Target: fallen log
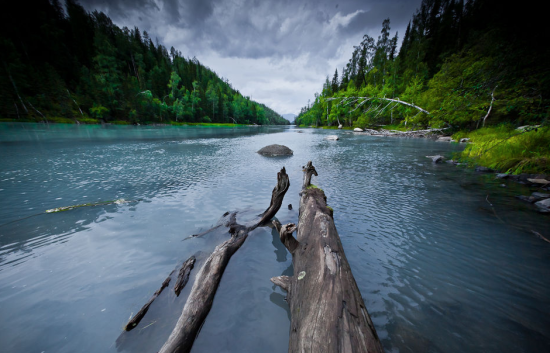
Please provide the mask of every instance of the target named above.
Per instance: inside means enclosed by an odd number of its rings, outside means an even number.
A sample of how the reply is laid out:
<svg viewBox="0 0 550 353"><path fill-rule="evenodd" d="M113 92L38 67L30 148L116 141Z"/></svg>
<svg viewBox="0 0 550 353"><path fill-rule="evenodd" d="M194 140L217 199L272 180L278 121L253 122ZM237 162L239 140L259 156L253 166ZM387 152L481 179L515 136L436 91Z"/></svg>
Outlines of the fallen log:
<svg viewBox="0 0 550 353"><path fill-rule="evenodd" d="M212 306L215 295L225 269L231 257L242 245L248 236L249 232L271 220L281 206L285 194L290 184L284 166L277 175L277 185L273 190L270 205L262 215L258 222L248 228L235 222L230 225L231 238L216 247L214 251L208 258L197 275L190 294L174 329L165 344L160 349L159 353L174 353L189 352Z"/></svg>
<svg viewBox="0 0 550 353"><path fill-rule="evenodd" d="M128 321L124 328L125 331L130 331L136 327L144 317L148 311L150 306L153 302L169 284L172 276L175 271L174 269L169 275L162 284L160 288L156 291L146 304ZM196 260L195 256L191 256L190 258L183 263L178 275L178 278L175 285L174 290L178 297L180 293L185 286L188 281L190 273Z"/></svg>
<svg viewBox="0 0 550 353"><path fill-rule="evenodd" d="M187 283L189 279L190 273L194 266L196 260L195 256L191 256L188 260L186 260L180 269L176 283L174 287L174 291L177 297L180 293Z"/></svg>
<svg viewBox="0 0 550 353"><path fill-rule="evenodd" d="M162 284L160 288L156 291L146 304L130 319L124 328L125 331L130 331L136 327L143 318L148 311L150 306L153 302L160 294L170 283L171 277L174 271L172 271Z"/></svg>
<svg viewBox="0 0 550 353"><path fill-rule="evenodd" d="M306 352L326 353L345 352L384 352L347 260L337 231L334 224L332 209L327 206L324 191L310 184L311 175L318 175L310 161L304 169L304 183L301 194L298 227L291 223L283 226L276 221L272 222L279 231L281 241L292 255L294 270L294 277L280 276L272 278L272 282L287 291L287 300L290 306L291 322L289 344L289 353ZM291 234L297 227L297 239Z"/></svg>

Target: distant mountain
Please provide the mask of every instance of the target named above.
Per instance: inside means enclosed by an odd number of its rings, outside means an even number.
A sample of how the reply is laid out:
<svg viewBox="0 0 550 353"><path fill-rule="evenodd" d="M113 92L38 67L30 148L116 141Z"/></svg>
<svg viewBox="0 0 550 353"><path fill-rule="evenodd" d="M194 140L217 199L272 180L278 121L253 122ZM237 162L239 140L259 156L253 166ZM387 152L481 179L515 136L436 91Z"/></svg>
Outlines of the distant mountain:
<svg viewBox="0 0 550 353"><path fill-rule="evenodd" d="M291 122L295 122L294 121L297 116L298 115L294 114L290 113L291 114L282 114L282 117L286 119Z"/></svg>

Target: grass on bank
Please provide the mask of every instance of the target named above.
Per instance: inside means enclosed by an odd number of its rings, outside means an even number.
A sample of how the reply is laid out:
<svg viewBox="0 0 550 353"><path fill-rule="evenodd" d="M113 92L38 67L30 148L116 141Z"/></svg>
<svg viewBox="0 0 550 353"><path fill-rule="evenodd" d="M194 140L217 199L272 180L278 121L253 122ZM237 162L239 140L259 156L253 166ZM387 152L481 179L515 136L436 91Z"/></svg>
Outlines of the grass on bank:
<svg viewBox="0 0 550 353"><path fill-rule="evenodd" d="M453 139L458 140L458 139L468 137L472 143L468 145L459 157L462 161L513 174L529 173L536 174L550 174L550 127L543 127L535 129L517 130L511 125L506 124L494 127L490 127L479 129L469 133L460 132L453 135Z"/></svg>

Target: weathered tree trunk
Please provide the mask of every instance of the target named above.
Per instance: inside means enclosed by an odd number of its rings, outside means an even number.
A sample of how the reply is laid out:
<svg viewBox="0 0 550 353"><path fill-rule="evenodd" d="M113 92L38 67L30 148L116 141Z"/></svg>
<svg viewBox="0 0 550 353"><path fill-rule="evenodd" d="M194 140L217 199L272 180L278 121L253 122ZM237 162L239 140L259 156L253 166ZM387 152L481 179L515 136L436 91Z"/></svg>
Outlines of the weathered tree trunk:
<svg viewBox="0 0 550 353"><path fill-rule="evenodd" d="M384 352L362 298L343 250L341 242L335 226L331 209L327 207L325 194L321 189L311 186L309 182L312 174L317 174L310 161L304 171L304 184L301 194L297 240L291 234L296 228L294 224L281 225L273 221L279 232L281 240L293 256L294 277L281 276L272 278L272 282L288 292L287 300L290 306L291 318L289 349L291 353L313 352L317 353L354 352Z"/></svg>
<svg viewBox="0 0 550 353"><path fill-rule="evenodd" d="M162 284L160 288L156 291L150 299L128 322L124 328L125 331L130 331L136 327L140 322L148 311L150 306L153 302L160 294L169 284L171 280L171 277L174 271L172 271Z"/></svg>
<svg viewBox="0 0 550 353"><path fill-rule="evenodd" d="M150 299L128 322L124 328L125 331L130 331L134 329L141 321L148 311L150 306L153 302L169 284L171 280L172 275L175 270L170 273L170 274L165 280L162 284L160 288L156 291ZM191 256L190 258L183 263L178 275L174 290L177 296L179 296L180 292L185 286L189 278L190 273L196 260L195 256Z"/></svg>
<svg viewBox="0 0 550 353"><path fill-rule="evenodd" d="M194 266L196 260L195 256L191 256L188 260L185 261L180 269L176 283L174 287L174 291L177 297L180 293L187 283L189 279L190 273Z"/></svg>
<svg viewBox="0 0 550 353"><path fill-rule="evenodd" d="M483 118L483 123L482 127L486 126L485 125L485 122L489 115L492 109L493 104L495 100L494 96L494 92L498 86L499 85L496 85L491 94L491 101L490 106L487 113Z"/></svg>
<svg viewBox="0 0 550 353"><path fill-rule="evenodd" d="M205 262L197 276L182 313L173 331L159 353L189 352L199 331L203 324L212 306L216 292L225 269L232 255L242 246L250 231L270 220L280 208L285 194L290 184L284 166L277 176L277 186L273 189L271 203L258 222L251 227L247 227L234 223L230 225L231 238L218 246Z"/></svg>

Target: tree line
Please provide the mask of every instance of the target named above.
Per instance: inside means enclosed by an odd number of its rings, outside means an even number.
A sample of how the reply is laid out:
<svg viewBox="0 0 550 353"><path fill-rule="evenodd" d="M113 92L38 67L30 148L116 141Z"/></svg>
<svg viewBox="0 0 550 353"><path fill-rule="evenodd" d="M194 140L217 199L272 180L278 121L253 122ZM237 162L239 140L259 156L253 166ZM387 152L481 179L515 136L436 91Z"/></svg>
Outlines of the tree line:
<svg viewBox="0 0 550 353"><path fill-rule="evenodd" d="M288 124L287 120L271 109L244 96L225 79L220 78L214 71L203 65L195 58L185 58L181 52L172 47L170 51L158 42L154 43L146 31L116 26L108 16L101 12L88 12L74 0L67 0L64 7L56 0L35 0L30 3L21 1L12 3L11 10L0 11L0 51L2 55L0 73L0 118L28 120L58 117L83 122L103 121L123 121L131 123L201 122L255 124Z"/></svg>
<svg viewBox="0 0 550 353"><path fill-rule="evenodd" d="M508 6L496 0L423 0L407 27L401 46L398 51L398 33L391 35L390 19L383 20L381 33L376 40L366 34L356 47L348 63L340 71L336 70L332 78L327 77L321 92L316 94L313 103L302 108L295 122L301 125L327 126L334 125L354 126L399 125L409 128L422 127L450 127L455 130L472 130L487 124L509 123L519 125L547 123L550 110L550 71L549 67L550 51L547 45L550 34L546 29L542 12L526 6Z"/></svg>

